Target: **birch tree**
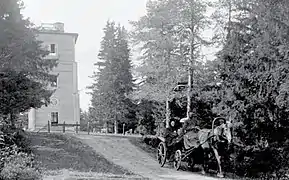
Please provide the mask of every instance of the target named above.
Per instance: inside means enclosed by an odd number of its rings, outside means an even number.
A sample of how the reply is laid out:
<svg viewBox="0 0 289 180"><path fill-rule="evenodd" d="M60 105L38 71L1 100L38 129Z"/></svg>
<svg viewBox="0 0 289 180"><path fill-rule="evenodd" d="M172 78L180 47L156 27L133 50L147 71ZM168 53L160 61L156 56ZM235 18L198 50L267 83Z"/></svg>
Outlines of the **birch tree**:
<svg viewBox="0 0 289 180"><path fill-rule="evenodd" d="M166 102L166 119L169 120L168 102L174 95L172 89L176 86L177 82L184 81L188 81L187 96L187 115L191 110L191 88L193 81L193 76L195 67L200 58L200 47L206 43L201 36L201 32L207 24L206 10L207 5L201 1L197 0L188 0L184 1L178 0L167 0L163 1L149 1L147 4L147 9L148 13L137 21L132 23L133 27L132 36L134 44L140 46L141 55L139 58L143 64L136 69L144 80L137 95L140 98L145 98L162 102Z"/></svg>

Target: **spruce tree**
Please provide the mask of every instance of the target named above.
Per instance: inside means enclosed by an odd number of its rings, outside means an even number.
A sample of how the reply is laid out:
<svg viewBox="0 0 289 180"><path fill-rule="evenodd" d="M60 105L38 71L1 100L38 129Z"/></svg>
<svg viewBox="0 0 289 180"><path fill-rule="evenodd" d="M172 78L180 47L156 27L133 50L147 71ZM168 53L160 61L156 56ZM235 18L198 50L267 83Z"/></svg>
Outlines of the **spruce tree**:
<svg viewBox="0 0 289 180"><path fill-rule="evenodd" d="M133 89L133 81L131 71L130 52L126 38L126 33L125 29L120 26L116 27L114 22L108 22L104 30L105 35L101 43L101 49L99 55L100 61L95 64L98 68L98 72L95 72L93 77L96 82L90 87L93 89L92 96L92 107L95 112L94 114L97 114L99 119L104 121L104 123L114 123L114 132L117 133L118 131L118 123L124 120L131 111L132 105L131 101L129 99L129 95Z"/></svg>
<svg viewBox="0 0 289 180"><path fill-rule="evenodd" d="M289 136L288 101L288 84L289 80L288 71L289 63L288 59L289 29L288 25L289 21L287 17L288 11L288 1L277 1L273 0L255 1L246 1L235 1L237 10L235 12L236 17L232 22L230 33L226 40L223 49L219 52L220 67L220 75L222 83L217 111L230 118L241 126L235 130L239 141L246 147L245 149L261 156L267 153L266 158L260 160L252 158L246 165L255 171L255 172L248 170L247 174L254 175L258 172L275 172L288 165L287 161L282 161L285 152L279 152L280 149L288 146L286 142ZM262 165L263 169L259 169ZM274 157L269 155L274 154Z"/></svg>
<svg viewBox="0 0 289 180"><path fill-rule="evenodd" d="M56 60L42 59L49 53L42 49L41 42L36 39L36 35L37 29L32 27L32 25L28 19L24 19L21 13L21 9L23 8L23 2L19 0L2 0L0 4L0 79L1 86L0 87L0 102L1 106L0 111L0 115L6 117L10 116L12 127L14 124L15 116L21 112L25 112L31 107L38 108L49 103L49 99L53 92L47 89L47 85L52 82L52 80L55 76L50 74L50 71L57 66ZM4 118L4 119L8 120L10 119Z"/></svg>

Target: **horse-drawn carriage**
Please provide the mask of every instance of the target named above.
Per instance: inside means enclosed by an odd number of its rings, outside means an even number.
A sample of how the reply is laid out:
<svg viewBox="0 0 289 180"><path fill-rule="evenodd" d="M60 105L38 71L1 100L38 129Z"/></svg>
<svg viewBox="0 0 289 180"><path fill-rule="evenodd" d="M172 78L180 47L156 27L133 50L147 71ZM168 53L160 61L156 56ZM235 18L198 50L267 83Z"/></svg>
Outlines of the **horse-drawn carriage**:
<svg viewBox="0 0 289 180"><path fill-rule="evenodd" d="M193 168L195 164L202 164L202 172L203 174L208 170L207 161L211 153L216 158L218 165L218 177L223 177L223 173L222 173L220 157L218 152L224 147L231 143L231 127L230 123L223 118L218 117L213 120L211 129L201 129L197 127L187 127L182 129L177 133L175 133L174 137L170 143L167 133L162 137L158 137L160 143L159 144L157 150L157 160L161 167L163 167L167 161L172 162L175 169L178 170L180 169L183 162L186 162L190 168ZM215 125L215 122L218 120L222 121L219 125ZM171 127L166 129L169 130Z"/></svg>

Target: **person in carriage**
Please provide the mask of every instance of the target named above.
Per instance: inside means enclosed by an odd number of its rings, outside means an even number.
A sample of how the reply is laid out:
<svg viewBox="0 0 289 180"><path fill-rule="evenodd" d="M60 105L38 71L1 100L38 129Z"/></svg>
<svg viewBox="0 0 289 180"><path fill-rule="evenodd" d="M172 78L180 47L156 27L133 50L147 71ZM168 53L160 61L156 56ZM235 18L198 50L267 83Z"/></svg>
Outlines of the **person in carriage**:
<svg viewBox="0 0 289 180"><path fill-rule="evenodd" d="M175 144L177 140L178 136L178 129L180 129L180 125L181 125L178 118L172 118L169 123L169 127L165 129L164 137L167 144L167 146L171 146Z"/></svg>
<svg viewBox="0 0 289 180"><path fill-rule="evenodd" d="M180 119L175 117L170 120L170 123L168 128L166 128L164 135L164 137L166 141L168 146L172 146L173 145L181 139L182 139L185 134L189 132L194 132L189 134L190 138L192 138L197 141L197 130L199 130L198 126L196 126L197 117L195 113L190 112L189 114L189 118L184 118Z"/></svg>

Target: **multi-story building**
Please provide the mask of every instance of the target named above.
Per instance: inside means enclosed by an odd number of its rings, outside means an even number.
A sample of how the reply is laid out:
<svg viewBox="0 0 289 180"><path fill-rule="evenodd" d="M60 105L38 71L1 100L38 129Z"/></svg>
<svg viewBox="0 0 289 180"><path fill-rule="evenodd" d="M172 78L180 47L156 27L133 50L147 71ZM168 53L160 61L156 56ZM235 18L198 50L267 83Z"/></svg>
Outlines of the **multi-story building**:
<svg viewBox="0 0 289 180"><path fill-rule="evenodd" d="M56 23L52 24L43 24L42 29L38 34L37 39L43 42L43 47L47 48L50 52L50 54L42 60L49 59L58 59L58 66L50 73L58 74L58 76L50 87L56 90L51 99L51 103L48 107L44 106L38 109L31 109L28 114L28 130L34 131L46 126L49 120L53 124L63 124L64 121L67 124L74 124L80 121L79 92L78 94L77 68L77 64L75 60L75 45L78 37L78 33L68 33L64 31L64 23Z"/></svg>

